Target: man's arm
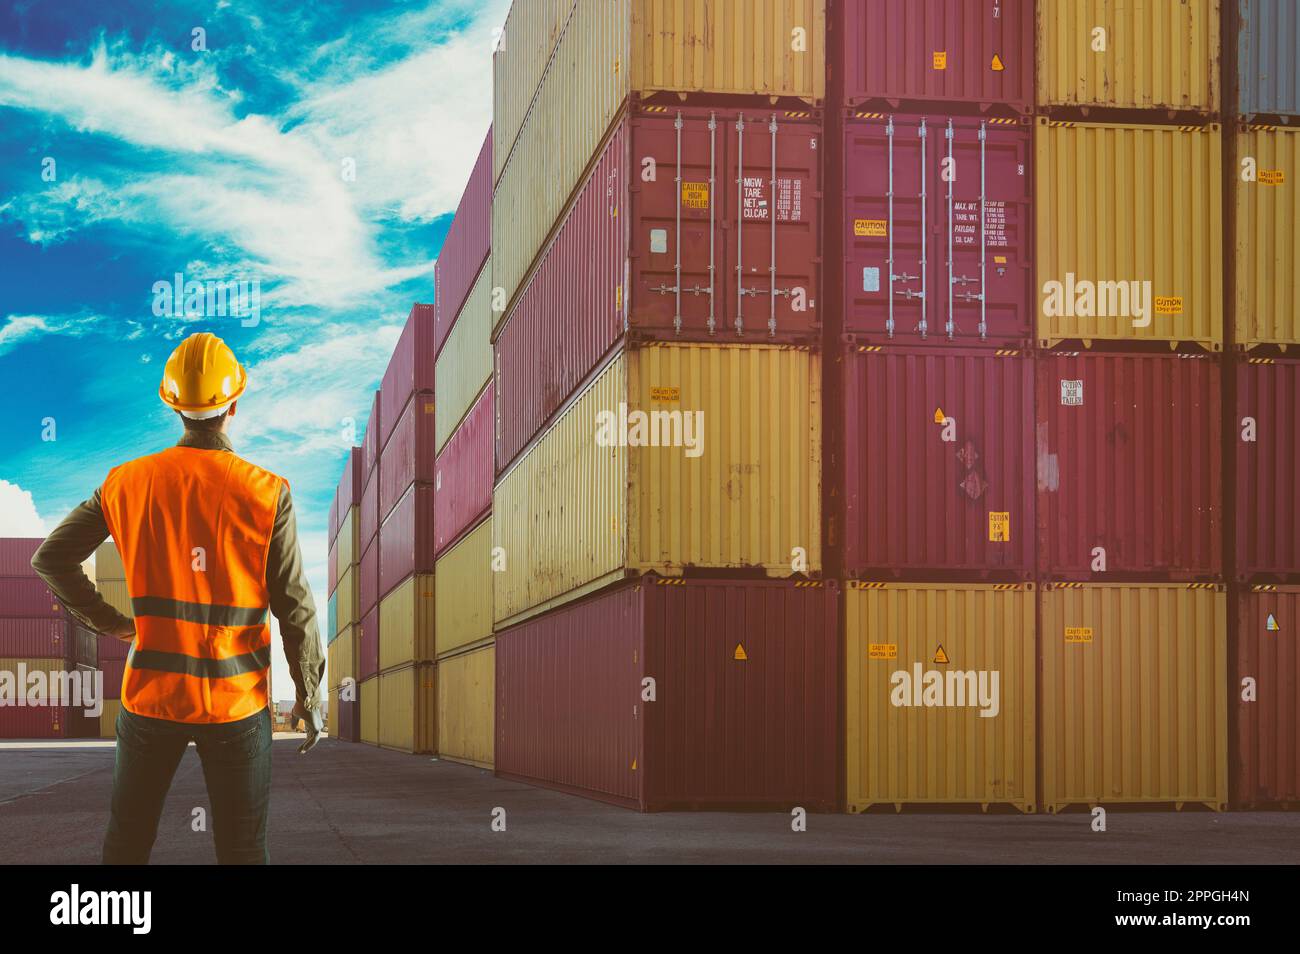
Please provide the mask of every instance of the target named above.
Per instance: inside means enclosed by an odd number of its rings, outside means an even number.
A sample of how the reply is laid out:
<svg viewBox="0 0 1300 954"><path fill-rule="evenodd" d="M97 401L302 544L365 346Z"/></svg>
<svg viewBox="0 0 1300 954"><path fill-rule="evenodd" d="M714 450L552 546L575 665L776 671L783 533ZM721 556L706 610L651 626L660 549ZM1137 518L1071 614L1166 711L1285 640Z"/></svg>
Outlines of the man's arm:
<svg viewBox="0 0 1300 954"><path fill-rule="evenodd" d="M289 490L286 483L282 488L268 555L266 580L270 596L270 607L279 624L289 670L297 691L297 702L309 711L319 704L318 691L324 672L325 660L318 629L314 602L306 577L298 541L295 515Z"/></svg>
<svg viewBox="0 0 1300 954"><path fill-rule="evenodd" d="M106 602L82 570L81 565L109 535L100 500L100 492L97 488L90 499L80 504L49 534L33 556L31 563L33 568L59 600L82 622L96 631L127 639L134 635L134 622Z"/></svg>

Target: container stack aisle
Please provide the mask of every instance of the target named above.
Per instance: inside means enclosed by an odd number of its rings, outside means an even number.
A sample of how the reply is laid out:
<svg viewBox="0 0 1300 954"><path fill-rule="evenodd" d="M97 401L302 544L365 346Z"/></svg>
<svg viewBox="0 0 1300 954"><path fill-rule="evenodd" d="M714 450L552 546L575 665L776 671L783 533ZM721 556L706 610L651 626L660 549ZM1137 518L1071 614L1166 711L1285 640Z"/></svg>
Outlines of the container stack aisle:
<svg viewBox="0 0 1300 954"><path fill-rule="evenodd" d="M1272 807L1300 802L1300 757L1296 756L1300 727L1300 655L1295 652L1294 634L1300 623L1300 500L1294 475L1300 462L1300 320L1296 297L1297 245L1300 130L1300 22L1293 4L1268 0L1236 0L1229 22L1235 41L1228 89L1235 135L1228 153L1232 306L1227 435L1235 525L1232 537L1236 590L1232 613L1230 708L1232 712L1232 801L1237 807Z"/></svg>
<svg viewBox="0 0 1300 954"><path fill-rule="evenodd" d="M327 725L332 736L352 741L356 722L355 697L350 700L338 690L345 679L355 678L358 631L360 623L360 498L363 476L363 451L360 446L349 450L331 509L328 581L329 593L326 624L323 635L327 644Z"/></svg>
<svg viewBox="0 0 1300 954"><path fill-rule="evenodd" d="M1035 147L1038 322L1036 453L1041 682L1040 765L1043 807L1052 812L1077 804L1227 805L1227 600L1225 581L1222 399L1224 320L1221 10L1218 0L1122 4L1099 0L1038 4Z"/></svg>
<svg viewBox="0 0 1300 954"><path fill-rule="evenodd" d="M490 304L493 311L495 482L490 521L495 631L496 773L637 807L743 804L833 808L838 801L836 592L821 579L822 104L825 91L825 4L819 0L778 3L573 0L542 4L517 0L494 57L493 194ZM766 728L775 717L791 729L778 740Z"/></svg>

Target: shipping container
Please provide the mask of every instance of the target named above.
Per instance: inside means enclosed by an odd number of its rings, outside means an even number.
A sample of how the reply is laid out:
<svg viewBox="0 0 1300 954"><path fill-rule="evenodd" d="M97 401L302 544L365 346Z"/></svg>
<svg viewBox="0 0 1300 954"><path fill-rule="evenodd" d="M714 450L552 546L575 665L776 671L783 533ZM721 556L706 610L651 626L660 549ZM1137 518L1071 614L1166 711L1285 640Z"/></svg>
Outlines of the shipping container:
<svg viewBox="0 0 1300 954"><path fill-rule="evenodd" d="M346 626L335 641L328 645L327 651L328 689L335 689L346 679L356 679L356 626Z"/></svg>
<svg viewBox="0 0 1300 954"><path fill-rule="evenodd" d="M378 697L378 744L382 747L410 753L433 753L437 743L435 722L436 712L435 667L431 664L416 664L378 675L375 680L375 690Z"/></svg>
<svg viewBox="0 0 1300 954"><path fill-rule="evenodd" d="M106 700L99 721L99 737L107 739L116 739L116 721L122 707L120 700Z"/></svg>
<svg viewBox="0 0 1300 954"><path fill-rule="evenodd" d="M1036 691L1035 593L1033 584L929 584L850 581L845 592L847 804L852 813L885 803L897 809L910 803L1009 804L1026 813L1035 811Z"/></svg>
<svg viewBox="0 0 1300 954"><path fill-rule="evenodd" d="M982 107L1001 103L1025 114L1034 106L1034 2L1028 0L855 0L844 4L844 25L840 35L845 105L854 106L874 100L905 101L929 100Z"/></svg>
<svg viewBox="0 0 1300 954"><path fill-rule="evenodd" d="M67 614L53 593L38 576L0 578L0 617L17 618L50 618L67 619Z"/></svg>
<svg viewBox="0 0 1300 954"><path fill-rule="evenodd" d="M341 741L356 743L360 741L360 720L361 706L358 697L350 701L340 700L338 707L338 716L339 720L336 737Z"/></svg>
<svg viewBox="0 0 1300 954"><path fill-rule="evenodd" d="M385 520L410 486L417 481L430 482L435 478L435 400L433 394L419 394L409 402L382 453L379 470L379 514L381 523Z"/></svg>
<svg viewBox="0 0 1300 954"><path fill-rule="evenodd" d="M436 413L436 448L440 452L452 433L461 422L492 375L492 347L490 339L492 325L490 269L484 268L456 320L437 361L435 375Z"/></svg>
<svg viewBox="0 0 1300 954"><path fill-rule="evenodd" d="M473 167L453 219L438 254L435 267L434 353L440 352L477 276L491 269L484 269L491 243L492 159L492 132L489 128Z"/></svg>
<svg viewBox="0 0 1300 954"><path fill-rule="evenodd" d="M1240 125L1237 135L1237 163L1252 162L1253 167L1234 177L1236 213L1235 269L1236 280L1235 343L1246 350L1262 344L1300 345L1300 297L1296 295L1295 276L1300 269L1300 244L1296 234L1300 221L1300 201L1295 190L1300 178L1300 129ZM1248 170L1253 178L1246 182L1241 178ZM1300 23L1300 9L1292 15Z"/></svg>
<svg viewBox="0 0 1300 954"><path fill-rule="evenodd" d="M1125 109L1166 109L1216 113L1219 109L1220 37L1220 0L1051 0L1037 4L1037 106L1105 107Z"/></svg>
<svg viewBox="0 0 1300 954"><path fill-rule="evenodd" d="M340 511L341 515L339 534L337 539L338 551L337 557L340 576L351 566L355 564L361 552L358 542L359 533L358 522L358 507L351 507L344 511Z"/></svg>
<svg viewBox="0 0 1300 954"><path fill-rule="evenodd" d="M330 544L327 555L327 593L332 595L337 588L338 576L338 542L336 537Z"/></svg>
<svg viewBox="0 0 1300 954"><path fill-rule="evenodd" d="M380 524L379 512L380 473L382 468L377 465L363 491L357 515L358 535L358 544L360 551L364 551L377 537Z"/></svg>
<svg viewBox="0 0 1300 954"><path fill-rule="evenodd" d="M496 484L493 505L493 544L507 555L504 571L494 573L494 614L498 624L508 624L624 577L648 570L675 576L695 567L730 568L771 576L821 572L821 413L820 356L809 350L783 346L655 345L619 352L595 380Z"/></svg>
<svg viewBox="0 0 1300 954"><path fill-rule="evenodd" d="M359 447L351 447L348 452L341 477L336 489L337 508L340 519L340 530L344 529L342 522L344 516L358 503L362 489L363 473L363 449Z"/></svg>
<svg viewBox="0 0 1300 954"><path fill-rule="evenodd" d="M355 638L357 642L357 682L365 681L375 675L379 670L379 646L380 626L379 607L377 603L362 619L355 631Z"/></svg>
<svg viewBox="0 0 1300 954"><path fill-rule="evenodd" d="M378 677L376 676L361 683L358 688L360 711L359 738L361 742L373 745L379 745L379 729L380 703Z"/></svg>
<svg viewBox="0 0 1300 954"><path fill-rule="evenodd" d="M379 451L381 455L411 396L415 393L433 391L436 354L434 338L434 305L417 303L412 308L381 381L380 398L381 408Z"/></svg>
<svg viewBox="0 0 1300 954"><path fill-rule="evenodd" d="M454 433L436 459L435 498L435 551L439 556L490 510L492 503L493 473L493 389L486 388L461 425Z"/></svg>
<svg viewBox="0 0 1300 954"><path fill-rule="evenodd" d="M75 653L71 661L80 666L94 670L98 664L98 633L79 625L70 625L71 636L69 648Z"/></svg>
<svg viewBox="0 0 1300 954"><path fill-rule="evenodd" d="M437 667L437 751L440 758L471 764L483 768L493 768L494 758L495 672L495 646L489 645L439 660Z"/></svg>
<svg viewBox="0 0 1300 954"><path fill-rule="evenodd" d="M327 735L332 738L336 738L338 734L338 719L339 693L338 688L328 690L326 701L325 716L325 730Z"/></svg>
<svg viewBox="0 0 1300 954"><path fill-rule="evenodd" d="M133 608L127 585L124 580L99 580L96 585L96 589L109 605L130 619L134 617Z"/></svg>
<svg viewBox="0 0 1300 954"><path fill-rule="evenodd" d="M437 559L434 577L435 587L435 632L437 655L441 655L491 637L493 625L493 571L491 515Z"/></svg>
<svg viewBox="0 0 1300 954"><path fill-rule="evenodd" d="M1035 305L1031 197L1031 127L1009 119L893 113L858 113L845 122L844 328L874 343L992 344L1022 348L1031 338Z"/></svg>
<svg viewBox="0 0 1300 954"><path fill-rule="evenodd" d="M381 392L376 390L372 399L371 407L363 438L362 447L363 464L362 469L362 483L363 493L375 475L375 468L378 464L380 448L379 443L381 424L380 406Z"/></svg>
<svg viewBox="0 0 1300 954"><path fill-rule="evenodd" d="M647 577L531 619L496 636L496 774L638 809L757 807L835 811L840 803L839 651L836 588L818 581L717 581ZM654 681L655 701L643 702L646 679Z"/></svg>
<svg viewBox="0 0 1300 954"><path fill-rule="evenodd" d="M1300 470L1300 361L1260 358L1241 361L1236 368L1236 416L1228 424L1228 439L1235 442L1236 466L1236 569L1239 579L1246 580L1258 574L1291 575L1300 574L1300 496L1297 492L1296 475Z"/></svg>
<svg viewBox="0 0 1300 954"><path fill-rule="evenodd" d="M99 668L103 675L102 680L104 699L120 699L124 680L127 657L124 656L120 658L100 659Z"/></svg>
<svg viewBox="0 0 1300 954"><path fill-rule="evenodd" d="M1195 127L1053 122L1039 117L1035 143L1038 334L1045 348L1063 339L1190 342L1212 351L1221 350L1223 341L1221 132L1218 123Z"/></svg>
<svg viewBox="0 0 1300 954"><path fill-rule="evenodd" d="M432 661L436 656L435 637L435 591L433 574L420 574L408 578L394 588L380 601L379 616L380 635L379 642L379 668L381 672L414 662Z"/></svg>
<svg viewBox="0 0 1300 954"><path fill-rule="evenodd" d="M64 658L18 657L0 658L0 673L17 688L25 702L35 702L35 697L26 694L33 692L36 684L31 679L38 674L43 674L41 680L44 697L41 704L9 704L0 706L0 738L66 738L74 715L69 705L46 705L60 689L52 682L74 667Z"/></svg>
<svg viewBox="0 0 1300 954"><path fill-rule="evenodd" d="M978 349L873 349L860 346L845 353L845 494L844 565L850 575L879 571L894 576L925 570L975 571L1023 579L1032 577L1034 566L1034 367L1029 357Z"/></svg>
<svg viewBox="0 0 1300 954"><path fill-rule="evenodd" d="M1220 368L1216 359L1200 355L1091 354L1051 353L1039 357L1037 405L1038 550L1040 571L1053 578L1102 580L1109 574L1159 574L1167 580L1215 579L1223 572Z"/></svg>
<svg viewBox="0 0 1300 954"><path fill-rule="evenodd" d="M32 577L36 575L31 565L31 560L39 546L44 542L44 538L14 537L8 538L0 537L0 577Z"/></svg>
<svg viewBox="0 0 1300 954"><path fill-rule="evenodd" d="M64 619L49 616L32 618L0 617L0 658L13 657L50 657L69 658L74 652L71 636L72 625Z"/></svg>
<svg viewBox="0 0 1300 954"><path fill-rule="evenodd" d="M1300 803L1300 655L1297 651L1296 633L1300 627L1300 586L1257 585L1243 589L1238 599L1235 638L1235 678L1228 688L1234 709L1235 744L1232 756L1233 807Z"/></svg>
<svg viewBox="0 0 1300 954"><path fill-rule="evenodd" d="M357 568L357 587L358 601L356 615L361 618L377 605L379 596L379 547L377 542L372 540L362 557L361 561Z"/></svg>
<svg viewBox="0 0 1300 954"><path fill-rule="evenodd" d="M431 572L434 568L434 489L432 485L416 484L409 489L384 522L379 532L379 595L381 599L401 581L414 574Z"/></svg>
<svg viewBox="0 0 1300 954"><path fill-rule="evenodd" d="M1043 807L1051 813L1074 804L1147 803L1202 803L1221 811L1227 802L1226 631L1226 594L1221 586L1198 584L1104 584L1046 583L1041 592L1041 763Z"/></svg>
<svg viewBox="0 0 1300 954"><path fill-rule="evenodd" d="M327 644L336 638L338 630L338 605L339 595L337 591L329 595L327 602L327 625L325 633Z"/></svg>
<svg viewBox="0 0 1300 954"><path fill-rule="evenodd" d="M1239 14L1238 51L1238 103L1241 115L1300 115L1300 20L1294 0L1236 0Z"/></svg>
<svg viewBox="0 0 1300 954"><path fill-rule="evenodd" d="M331 637L337 636L347 627L357 622L356 608L357 604L357 581L355 568L350 568L342 574L336 594L337 599L335 627Z"/></svg>
<svg viewBox="0 0 1300 954"><path fill-rule="evenodd" d="M125 569L113 539L110 537L98 546L94 555L96 581L125 580Z"/></svg>
<svg viewBox="0 0 1300 954"><path fill-rule="evenodd" d="M125 659L133 645L133 638L121 639L101 633L98 637L97 658L100 662L111 660Z"/></svg>
<svg viewBox="0 0 1300 954"><path fill-rule="evenodd" d="M338 528L337 493L331 496L328 514L327 525L327 538L330 544L333 545L337 536Z"/></svg>

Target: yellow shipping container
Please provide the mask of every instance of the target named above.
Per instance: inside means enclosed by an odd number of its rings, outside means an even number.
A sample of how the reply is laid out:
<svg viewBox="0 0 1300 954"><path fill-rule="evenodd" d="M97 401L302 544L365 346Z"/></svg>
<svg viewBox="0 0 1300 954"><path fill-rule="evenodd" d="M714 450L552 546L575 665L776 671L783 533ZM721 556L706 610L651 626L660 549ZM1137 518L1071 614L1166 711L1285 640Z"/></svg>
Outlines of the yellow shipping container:
<svg viewBox="0 0 1300 954"><path fill-rule="evenodd" d="M39 672L44 673L47 677L51 674L74 671L75 668L62 658L58 657L2 657L0 661L0 672L13 673L16 678L20 665L25 667L25 671L29 674Z"/></svg>
<svg viewBox="0 0 1300 954"><path fill-rule="evenodd" d="M1219 0L1051 0L1037 4L1037 101L1040 106L1095 106L1121 108L1155 108L1217 112L1219 108L1220 17Z"/></svg>
<svg viewBox="0 0 1300 954"><path fill-rule="evenodd" d="M380 601L379 620L379 667L381 671L415 662L432 661L435 657L435 574L420 574L404 580Z"/></svg>
<svg viewBox="0 0 1300 954"><path fill-rule="evenodd" d="M852 813L876 804L941 803L1011 804L1023 812L1035 811L1036 646L1034 584L909 584L849 582L845 596L847 806Z"/></svg>
<svg viewBox="0 0 1300 954"><path fill-rule="evenodd" d="M1169 803L1201 802L1221 811L1227 806L1226 595L1222 587L1205 584L1119 584L1045 583L1041 597L1041 676L1043 805L1050 813L1072 804L1160 802Z"/></svg>
<svg viewBox="0 0 1300 954"><path fill-rule="evenodd" d="M493 506L493 544L505 554L505 570L493 573L495 622L507 625L630 574L651 571L679 576L686 567L756 568L773 577L820 572L821 379L819 355L803 348L769 345L655 344L620 352L527 453L497 481ZM635 446L651 439L659 446Z"/></svg>
<svg viewBox="0 0 1300 954"><path fill-rule="evenodd" d="M95 571L95 581L125 580L124 566L113 539L110 537L97 548L94 555Z"/></svg>
<svg viewBox="0 0 1300 954"><path fill-rule="evenodd" d="M493 574L491 564L492 530L490 516L438 559L435 568L435 633L437 656L492 636L493 616Z"/></svg>
<svg viewBox="0 0 1300 954"><path fill-rule="evenodd" d="M1038 336L1046 347L1065 339L1148 340L1197 343L1211 352L1223 349L1221 133L1217 124L1200 127L1058 123L1040 117L1036 131Z"/></svg>
<svg viewBox="0 0 1300 954"><path fill-rule="evenodd" d="M377 675L379 716L378 737L380 746L410 753L430 753L436 751L435 716L435 665L424 663Z"/></svg>
<svg viewBox="0 0 1300 954"><path fill-rule="evenodd" d="M133 619L133 610L127 586L124 580L97 580L96 588L106 601L121 613Z"/></svg>
<svg viewBox="0 0 1300 954"><path fill-rule="evenodd" d="M1234 177L1236 194L1236 279L1235 338L1238 345L1247 349L1263 344L1300 344L1300 302L1296 294L1295 276L1300 273L1300 245L1296 233L1300 223L1300 129L1242 125L1236 135L1237 169ZM1247 158L1251 162L1248 170L1240 165ZM1252 177L1248 182L1241 177L1248 171Z"/></svg>
<svg viewBox="0 0 1300 954"><path fill-rule="evenodd" d="M122 707L120 699L104 700L103 707L99 720L99 737L107 739L116 739L116 721Z"/></svg>
<svg viewBox="0 0 1300 954"><path fill-rule="evenodd" d="M338 569L340 576L350 566L359 562L360 556L358 545L359 523L357 512L358 508L354 505L348 509L345 515L341 518L338 535L335 543L338 550Z"/></svg>
<svg viewBox="0 0 1300 954"><path fill-rule="evenodd" d="M491 769L494 761L495 671L495 645L491 644L441 659L438 663L437 721L438 743L437 750L440 757Z"/></svg>
<svg viewBox="0 0 1300 954"><path fill-rule="evenodd" d="M337 638L327 646L327 673L328 688L332 690L338 687L346 677L355 679L357 666L357 644L356 635L358 626L345 626Z"/></svg>
<svg viewBox="0 0 1300 954"><path fill-rule="evenodd" d="M357 622L356 615L356 608L358 600L357 587L357 571L351 567L341 574L335 594L337 598L336 615L336 633L342 633L345 628Z"/></svg>
<svg viewBox="0 0 1300 954"><path fill-rule="evenodd" d="M374 676L360 683L357 688L361 713L360 738L362 742L374 745L379 745L380 695L379 676Z"/></svg>
<svg viewBox="0 0 1300 954"><path fill-rule="evenodd" d="M492 325L491 302L491 267L485 263L457 318L437 359L435 374L435 445L440 452L491 378L493 362L493 352L490 339Z"/></svg>

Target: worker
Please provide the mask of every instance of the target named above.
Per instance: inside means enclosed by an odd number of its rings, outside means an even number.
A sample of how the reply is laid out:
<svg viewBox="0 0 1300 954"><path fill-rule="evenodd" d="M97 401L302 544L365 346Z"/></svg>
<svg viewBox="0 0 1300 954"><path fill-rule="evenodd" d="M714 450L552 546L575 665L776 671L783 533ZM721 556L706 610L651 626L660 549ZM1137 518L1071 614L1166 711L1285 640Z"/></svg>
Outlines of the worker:
<svg viewBox="0 0 1300 954"><path fill-rule="evenodd" d="M324 725L318 692L324 665L313 600L305 576L289 488L286 480L235 455L227 433L248 376L224 341L210 333L194 333L181 342L166 362L159 391L162 401L180 416L185 430L177 445L114 467L101 486L48 536L32 558L32 566L72 614L97 631L132 642L123 675L110 819L102 851L105 864L144 864L149 860L170 781L190 741L195 742L207 785L217 863L268 864L267 823L270 789L272 725L268 694L271 647L268 610L277 617L297 698L291 715L306 725L302 754L314 747ZM103 600L80 566L110 534L122 559L134 621Z"/></svg>

